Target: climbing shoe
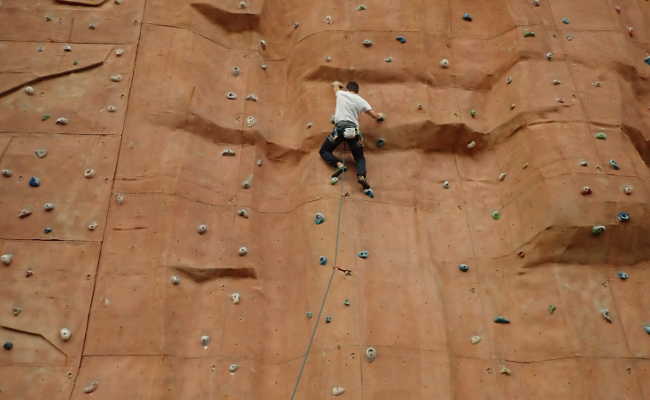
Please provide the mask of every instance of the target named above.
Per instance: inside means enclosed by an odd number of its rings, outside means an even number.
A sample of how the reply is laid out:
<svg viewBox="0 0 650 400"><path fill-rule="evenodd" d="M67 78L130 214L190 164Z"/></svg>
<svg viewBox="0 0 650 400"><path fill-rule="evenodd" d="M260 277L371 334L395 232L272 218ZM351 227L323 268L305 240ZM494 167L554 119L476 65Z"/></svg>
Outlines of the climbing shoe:
<svg viewBox="0 0 650 400"><path fill-rule="evenodd" d="M363 176L359 176L358 175L357 180L364 190L366 190L370 189L370 185L367 182L366 178Z"/></svg>
<svg viewBox="0 0 650 400"><path fill-rule="evenodd" d="M374 198L374 192L372 188L366 188L368 189L364 189L363 192L364 194L371 198Z"/></svg>
<svg viewBox="0 0 650 400"><path fill-rule="evenodd" d="M331 176L331 178L337 178L343 173L347 171L347 167L343 166L339 166Z"/></svg>

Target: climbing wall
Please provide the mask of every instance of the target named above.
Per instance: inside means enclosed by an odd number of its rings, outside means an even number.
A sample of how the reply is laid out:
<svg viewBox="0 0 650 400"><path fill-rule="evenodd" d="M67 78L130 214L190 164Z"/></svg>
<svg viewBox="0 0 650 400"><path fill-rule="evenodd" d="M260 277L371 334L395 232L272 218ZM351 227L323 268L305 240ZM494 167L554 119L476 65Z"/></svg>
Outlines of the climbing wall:
<svg viewBox="0 0 650 400"><path fill-rule="evenodd" d="M482 399L649 400L650 394L650 3L645 0L363 0L283 0L0 0L0 351L0 400L224 399ZM330 81L358 80L362 94L387 121L361 120L374 199L364 196L351 169L333 186L317 150L331 128L334 101ZM352 166L349 152L338 153Z"/></svg>

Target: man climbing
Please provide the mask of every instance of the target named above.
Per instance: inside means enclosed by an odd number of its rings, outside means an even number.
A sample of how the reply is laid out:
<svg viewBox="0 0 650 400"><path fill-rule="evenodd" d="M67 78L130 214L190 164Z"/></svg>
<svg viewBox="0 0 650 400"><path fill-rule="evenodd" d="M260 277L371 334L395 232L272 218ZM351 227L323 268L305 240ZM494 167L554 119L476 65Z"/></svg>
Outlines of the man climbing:
<svg viewBox="0 0 650 400"><path fill-rule="evenodd" d="M336 109L334 117L335 126L331 134L327 136L320 149L320 154L324 161L336 169L331 177L333 184L337 182L341 174L347 170L342 160L334 156L333 152L342 142L346 142L356 162L357 181L361 184L364 194L374 198L374 193L367 181L365 159L363 152L362 137L359 130L359 113L365 112L378 122L384 122L384 116L375 112L367 101L359 95L359 86L357 82L353 81L348 82L345 88L341 82L336 81L331 84L336 97Z"/></svg>

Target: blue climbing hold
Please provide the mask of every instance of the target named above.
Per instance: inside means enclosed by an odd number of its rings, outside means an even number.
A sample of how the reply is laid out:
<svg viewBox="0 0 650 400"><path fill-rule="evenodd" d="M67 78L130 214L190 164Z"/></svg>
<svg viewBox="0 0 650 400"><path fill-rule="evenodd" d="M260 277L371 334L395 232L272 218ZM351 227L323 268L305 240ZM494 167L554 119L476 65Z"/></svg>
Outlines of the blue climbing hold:
<svg viewBox="0 0 650 400"><path fill-rule="evenodd" d="M620 279L622 280L626 280L630 278L630 275L628 273L624 272L618 272L617 274Z"/></svg>
<svg viewBox="0 0 650 400"><path fill-rule="evenodd" d="M504 324L510 324L510 320L502 316L497 316L494 321L495 323Z"/></svg>
<svg viewBox="0 0 650 400"><path fill-rule="evenodd" d="M609 164L612 169L616 170L620 170L620 166L618 164L615 160L609 160Z"/></svg>
<svg viewBox="0 0 650 400"><path fill-rule="evenodd" d="M649 65L650 65L650 56L646 56L644 59L644 62Z"/></svg>
<svg viewBox="0 0 650 400"><path fill-rule="evenodd" d="M407 40L404 36L398 36L397 35L396 40L399 42L403 44L404 44L408 41Z"/></svg>
<svg viewBox="0 0 650 400"><path fill-rule="evenodd" d="M40 178L32 176L29 181L29 185L32 187L39 187L41 183L41 182Z"/></svg>
<svg viewBox="0 0 650 400"><path fill-rule="evenodd" d="M644 327L645 332L650 335L650 324L646 325Z"/></svg>
<svg viewBox="0 0 650 400"><path fill-rule="evenodd" d="M565 17L561 19L561 22L565 24L569 24L570 22L569 18Z"/></svg>
<svg viewBox="0 0 650 400"><path fill-rule="evenodd" d="M44 230L43 230L45 234L48 234L52 232L54 230L50 227L45 227Z"/></svg>
<svg viewBox="0 0 650 400"><path fill-rule="evenodd" d="M630 216L627 212L621 212L617 214L617 220L622 223L624 223L629 222L631 217Z"/></svg>
<svg viewBox="0 0 650 400"><path fill-rule="evenodd" d="M470 270L470 266L466 264L460 264L458 267L458 269L462 272L468 272Z"/></svg>
<svg viewBox="0 0 650 400"><path fill-rule="evenodd" d="M319 261L320 265L327 265L328 261L328 258L325 256L320 256Z"/></svg>
<svg viewBox="0 0 650 400"><path fill-rule="evenodd" d="M379 148L383 148L385 145L385 139L383 138L379 138L376 142L376 146Z"/></svg>
<svg viewBox="0 0 650 400"><path fill-rule="evenodd" d="M365 250L363 251L358 252L358 257L363 259L367 259L369 255L368 251Z"/></svg>
<svg viewBox="0 0 650 400"><path fill-rule="evenodd" d="M12 349L13 347L13 343L11 342L6 342L3 344L3 348L8 351Z"/></svg>
<svg viewBox="0 0 650 400"><path fill-rule="evenodd" d="M462 19L466 21L472 21L472 16L468 13L464 13Z"/></svg>
<svg viewBox="0 0 650 400"><path fill-rule="evenodd" d="M325 222L325 218L324 214L320 213L316 213L314 217L314 223L317 225L319 225Z"/></svg>

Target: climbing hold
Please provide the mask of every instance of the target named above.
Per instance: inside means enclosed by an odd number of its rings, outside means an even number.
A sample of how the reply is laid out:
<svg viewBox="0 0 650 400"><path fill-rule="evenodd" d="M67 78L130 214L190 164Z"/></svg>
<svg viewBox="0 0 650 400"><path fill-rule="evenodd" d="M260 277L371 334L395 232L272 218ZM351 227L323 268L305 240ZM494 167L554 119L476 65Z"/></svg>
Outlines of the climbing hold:
<svg viewBox="0 0 650 400"><path fill-rule="evenodd" d="M644 327L645 332L650 335L650 324L646 325Z"/></svg>
<svg viewBox="0 0 650 400"><path fill-rule="evenodd" d="M123 78L121 74L114 74L116 75L111 75L110 80L114 82L118 82L122 81Z"/></svg>
<svg viewBox="0 0 650 400"><path fill-rule="evenodd" d="M83 392L87 394L89 394L94 392L97 390L99 383L98 381L93 381L91 382L83 388Z"/></svg>
<svg viewBox="0 0 650 400"><path fill-rule="evenodd" d="M338 396L342 395L345 391L346 390L342 387L340 386L336 386L332 388L332 396Z"/></svg>
<svg viewBox="0 0 650 400"><path fill-rule="evenodd" d="M124 53L125 55L125 50L123 48L120 48L116 49L114 53L115 53L116 56L121 57Z"/></svg>
<svg viewBox="0 0 650 400"><path fill-rule="evenodd" d="M523 34L524 38L533 37L537 36L536 35L535 32L526 30Z"/></svg>
<svg viewBox="0 0 650 400"><path fill-rule="evenodd" d="M313 126L314 125L313 122L309 122L306 124L306 128L309 129L311 129Z"/></svg>
<svg viewBox="0 0 650 400"><path fill-rule="evenodd" d="M241 299L240 293L235 292L230 295L231 300L233 303L234 304L239 304Z"/></svg>
<svg viewBox="0 0 650 400"><path fill-rule="evenodd" d="M25 277L28 278L32 276L33 276L33 271L31 269L27 269L25 272Z"/></svg>
<svg viewBox="0 0 650 400"><path fill-rule="evenodd" d="M262 70L266 70L268 69L268 65L266 64L261 64L260 67Z"/></svg>
<svg viewBox="0 0 650 400"><path fill-rule="evenodd" d="M533 5L537 7L539 7L541 5L540 0L533 0Z"/></svg>
<svg viewBox="0 0 650 400"><path fill-rule="evenodd" d="M50 117L51 119L51 115L47 114L43 114L41 117L41 121L45 121L49 119Z"/></svg>
<svg viewBox="0 0 650 400"><path fill-rule="evenodd" d="M0 261L5 265L10 265L13 259L13 254L7 253L6 254L2 254L0 257Z"/></svg>
<svg viewBox="0 0 650 400"><path fill-rule="evenodd" d="M511 76L507 76L509 77L506 77L506 84L510 85L513 81L513 78Z"/></svg>
<svg viewBox="0 0 650 400"><path fill-rule="evenodd" d="M498 179L500 181L504 181L507 176L507 173L503 172L499 174Z"/></svg>
<svg viewBox="0 0 650 400"><path fill-rule="evenodd" d="M517 253L517 255L521 258L525 258L526 254L524 250L519 250Z"/></svg>
<svg viewBox="0 0 650 400"><path fill-rule="evenodd" d="M623 190L623 192L627 195L631 195L633 192L633 186L631 185L624 185Z"/></svg>
<svg viewBox="0 0 650 400"><path fill-rule="evenodd" d="M56 124L61 125L67 125L69 122L70 121L66 118L64 117L60 117L56 119Z"/></svg>
<svg viewBox="0 0 650 400"><path fill-rule="evenodd" d="M223 155L221 156L234 156L236 155L235 151L230 148L227 148L223 150L221 154Z"/></svg>
<svg viewBox="0 0 650 400"><path fill-rule="evenodd" d="M8 169L2 169L1 173L3 177L11 177L13 174L12 170Z"/></svg>
<svg viewBox="0 0 650 400"><path fill-rule="evenodd" d="M250 175L244 181L243 180L241 185L243 189L248 189L252 187L252 181L253 177L254 176Z"/></svg>
<svg viewBox="0 0 650 400"><path fill-rule="evenodd" d="M258 98L256 94L252 93L250 94L248 94L245 98L246 101L250 101L257 102L258 100Z"/></svg>
<svg viewBox="0 0 650 400"><path fill-rule="evenodd" d="M603 140L607 140L608 137L606 133L601 131L596 133L595 132L594 136L596 139Z"/></svg>
<svg viewBox="0 0 650 400"><path fill-rule="evenodd" d="M344 299L344 300L343 304L348 307L351 305L351 301L348 299Z"/></svg>
<svg viewBox="0 0 650 400"><path fill-rule="evenodd" d="M98 225L98 223L96 222L91 222L87 227L89 231L93 231L97 229Z"/></svg>
<svg viewBox="0 0 650 400"><path fill-rule="evenodd" d="M626 28L629 36L632 37L634 36L634 28L631 26L627 26Z"/></svg>
<svg viewBox="0 0 650 400"><path fill-rule="evenodd" d="M95 30L97 26L95 23L90 23L88 26L89 29L91 30Z"/></svg>
<svg viewBox="0 0 650 400"><path fill-rule="evenodd" d="M378 138L376 142L376 146L379 148L383 148L385 145L385 139L383 138Z"/></svg>
<svg viewBox="0 0 650 400"><path fill-rule="evenodd" d="M263 165L263 161L262 159L258 159L256 162L256 164L259 168L260 167Z"/></svg>
<svg viewBox="0 0 650 400"><path fill-rule="evenodd" d="M238 66L234 66L231 71L232 75L236 77L240 75L241 71L240 67Z"/></svg>
<svg viewBox="0 0 650 400"><path fill-rule="evenodd" d="M45 234L48 234L52 232L54 230L50 227L45 227L44 230L43 230Z"/></svg>
<svg viewBox="0 0 650 400"><path fill-rule="evenodd" d="M228 368L228 369L230 373L234 373L239 369L239 365L237 364L230 364Z"/></svg>
<svg viewBox="0 0 650 400"><path fill-rule="evenodd" d="M565 102L565 101L562 97L558 97L554 100L557 100L555 101L561 104L564 104Z"/></svg>
<svg viewBox="0 0 650 400"><path fill-rule="evenodd" d="M469 149L471 149L475 148L477 144L476 141L470 141L467 145L466 147Z"/></svg>
<svg viewBox="0 0 650 400"><path fill-rule="evenodd" d="M601 312L601 316L609 323L613 323L613 319L608 309L603 309L599 312Z"/></svg>
<svg viewBox="0 0 650 400"><path fill-rule="evenodd" d="M512 373L510 369L505 366L502 366L500 370L500 374L510 376Z"/></svg>
<svg viewBox="0 0 650 400"><path fill-rule="evenodd" d="M579 163L579 165L584 167L588 166L588 161L584 160L581 160Z"/></svg>
<svg viewBox="0 0 650 400"><path fill-rule="evenodd" d="M329 324L330 323L332 322L333 318L330 316L326 316L325 321L325 322Z"/></svg>
<svg viewBox="0 0 650 400"><path fill-rule="evenodd" d="M592 227L592 235L597 236L598 236L605 232L606 231L606 227L602 225L597 225Z"/></svg>
<svg viewBox="0 0 650 400"><path fill-rule="evenodd" d="M324 266L327 265L328 259L326 256L320 256L319 259L319 264Z"/></svg>
<svg viewBox="0 0 650 400"><path fill-rule="evenodd" d="M28 209L21 209L19 212L18 217L22 219L23 218L25 218L31 215L32 213L32 211Z"/></svg>
<svg viewBox="0 0 650 400"><path fill-rule="evenodd" d="M63 50L66 52L71 52L72 50L72 46L67 44L63 46Z"/></svg>
<svg viewBox="0 0 650 400"><path fill-rule="evenodd" d="M425 109L424 108L423 104L418 104L417 107L417 109L421 111L421 110Z"/></svg>
<svg viewBox="0 0 650 400"><path fill-rule="evenodd" d="M62 341L66 342L70 340L72 335L72 332L67 328L62 328L59 333L59 335Z"/></svg>
<svg viewBox="0 0 650 400"><path fill-rule="evenodd" d="M363 192L365 195L371 198L374 198L374 193L373 189L369 188L368 189L364 189Z"/></svg>
<svg viewBox="0 0 650 400"><path fill-rule="evenodd" d="M469 113L472 118L476 118L477 114L477 111L473 109L472 108L469 112Z"/></svg>
<svg viewBox="0 0 650 400"><path fill-rule="evenodd" d="M240 246L238 253L240 256L244 256L248 254L249 251L248 251L247 247L243 246L241 248Z"/></svg>
<svg viewBox="0 0 650 400"><path fill-rule="evenodd" d="M204 335L205 336L201 336L200 341L201 345L205 348L207 348L210 342L210 336Z"/></svg>
<svg viewBox="0 0 650 400"><path fill-rule="evenodd" d="M439 63L440 66L445 69L449 67L449 60L445 58L446 59L442 59Z"/></svg>
<svg viewBox="0 0 650 400"><path fill-rule="evenodd" d="M383 60L387 63L391 63L393 60L393 58L389 56L390 57L388 57Z"/></svg>
<svg viewBox="0 0 650 400"><path fill-rule="evenodd" d="M331 177L330 179L330 183L331 185L335 185L339 180L339 178L337 177Z"/></svg>
<svg viewBox="0 0 650 400"><path fill-rule="evenodd" d="M238 97L236 93L232 92L227 92L226 94L226 98L230 100L236 100L237 98Z"/></svg>
<svg viewBox="0 0 650 400"><path fill-rule="evenodd" d="M44 50L45 49L41 46L40 46L38 47L37 48L37 52L43 52Z"/></svg>
<svg viewBox="0 0 650 400"><path fill-rule="evenodd" d="M199 234L203 234L207 232L208 230L208 226L204 224L200 224L202 225L198 225L197 230L197 231Z"/></svg>
<svg viewBox="0 0 650 400"><path fill-rule="evenodd" d="M266 40L262 39L259 43L261 48L264 50L266 49L268 44Z"/></svg>
<svg viewBox="0 0 650 400"><path fill-rule="evenodd" d="M584 195L588 195L592 194L592 189L588 186L584 186L581 191L581 194Z"/></svg>
<svg viewBox="0 0 650 400"><path fill-rule="evenodd" d="M649 65L650 65L650 56L646 56L644 59L644 62Z"/></svg>
<svg viewBox="0 0 650 400"><path fill-rule="evenodd" d="M405 44L407 41L406 37L402 36L397 36L395 39L402 44Z"/></svg>
<svg viewBox="0 0 650 400"><path fill-rule="evenodd" d="M464 13L462 17L463 20L471 22L473 20L472 16L468 13Z"/></svg>
<svg viewBox="0 0 650 400"><path fill-rule="evenodd" d="M170 281L172 284L177 286L178 285L181 283L181 278L175 275L170 278Z"/></svg>
<svg viewBox="0 0 650 400"><path fill-rule="evenodd" d="M314 223L317 225L319 225L325 222L325 216L324 214L319 212L314 215Z"/></svg>
<svg viewBox="0 0 650 400"><path fill-rule="evenodd" d="M125 200L125 196L123 194L117 193L115 196L116 203L119 205L123 204Z"/></svg>
<svg viewBox="0 0 650 400"><path fill-rule="evenodd" d="M516 107L516 103L515 105L514 103L510 105L510 110L514 110Z"/></svg>
<svg viewBox="0 0 650 400"><path fill-rule="evenodd" d="M247 126L249 128L251 128L255 126L256 122L256 118L253 116L248 116L246 120Z"/></svg>
<svg viewBox="0 0 650 400"><path fill-rule="evenodd" d="M86 179L90 179L94 177L96 175L96 171L95 170L91 168L86 168L88 169L85 169L83 174Z"/></svg>
<svg viewBox="0 0 650 400"><path fill-rule="evenodd" d="M617 220L622 223L624 223L629 222L631 217L630 216L627 212L621 212L617 214Z"/></svg>
<svg viewBox="0 0 650 400"><path fill-rule="evenodd" d="M595 82L592 82L592 86L595 87L601 87L601 82L597 81L593 81Z"/></svg>
<svg viewBox="0 0 650 400"><path fill-rule="evenodd" d="M447 180L443 181L442 186L444 189L448 189L450 188L450 184L449 181L445 181Z"/></svg>
<svg viewBox="0 0 650 400"><path fill-rule="evenodd" d="M548 61L552 61L553 57L554 57L554 53L552 52L547 52L546 54L545 52L545 57Z"/></svg>
<svg viewBox="0 0 650 400"><path fill-rule="evenodd" d="M313 317L313 313L311 312L306 312L305 315L307 319L312 319Z"/></svg>
<svg viewBox="0 0 650 400"><path fill-rule="evenodd" d="M497 316L494 320L495 323L502 324L510 324L510 320L502 316Z"/></svg>
<svg viewBox="0 0 650 400"><path fill-rule="evenodd" d="M552 82L552 84L556 86L561 84L561 81L557 79L554 79Z"/></svg>
<svg viewBox="0 0 650 400"><path fill-rule="evenodd" d="M239 6L240 9L244 9L247 8L248 4L247 5L246 1L240 1Z"/></svg>
<svg viewBox="0 0 650 400"><path fill-rule="evenodd" d="M470 266L466 264L460 264L459 263L458 268L461 272L468 272L470 270Z"/></svg>
<svg viewBox="0 0 650 400"><path fill-rule="evenodd" d="M117 5L121 5L123 2L123 0L114 0L114 3Z"/></svg>
<svg viewBox="0 0 650 400"><path fill-rule="evenodd" d="M608 164L609 164L612 169L616 170L620 170L620 166L618 164L615 160L609 160Z"/></svg>
<svg viewBox="0 0 650 400"><path fill-rule="evenodd" d="M565 17L561 19L561 22L564 24L570 24L570 22L569 18Z"/></svg>
<svg viewBox="0 0 650 400"><path fill-rule="evenodd" d="M376 359L377 355L377 350L373 347L368 347L366 350L365 355L368 362L372 362Z"/></svg>
<svg viewBox="0 0 650 400"><path fill-rule="evenodd" d="M618 272L617 275L621 280L628 280L630 277L629 273L625 272Z"/></svg>
<svg viewBox="0 0 650 400"><path fill-rule="evenodd" d="M495 220L499 220L501 217L501 213L497 210L493 210L491 213L491 217Z"/></svg>
<svg viewBox="0 0 650 400"><path fill-rule="evenodd" d="M357 255L359 258L366 259L370 256L369 255L368 251L364 250L359 252L358 251Z"/></svg>
<svg viewBox="0 0 650 400"><path fill-rule="evenodd" d="M5 342L3 345L4 350L9 351L13 349L13 343L11 342Z"/></svg>
<svg viewBox="0 0 650 400"><path fill-rule="evenodd" d="M238 215L239 216L243 218L249 218L249 214L247 210L243 208L241 209L239 209L237 213Z"/></svg>
<svg viewBox="0 0 650 400"><path fill-rule="evenodd" d="M557 309L557 307L556 306L551 304L552 305L549 305L547 309L548 309L549 314L554 314L554 313Z"/></svg>
<svg viewBox="0 0 650 400"><path fill-rule="evenodd" d="M333 23L333 19L332 16L327 16L324 18L324 22L329 25L331 25Z"/></svg>
<svg viewBox="0 0 650 400"><path fill-rule="evenodd" d="M360 5L356 7L357 11L362 11L367 10L367 6L363 4Z"/></svg>
<svg viewBox="0 0 650 400"><path fill-rule="evenodd" d="M113 105L108 105L106 108L108 112L115 113L117 111L117 107Z"/></svg>
<svg viewBox="0 0 650 400"><path fill-rule="evenodd" d="M479 336L472 336L471 339L471 344L475 345L476 344L480 343L481 339L481 337Z"/></svg>
<svg viewBox="0 0 650 400"><path fill-rule="evenodd" d="M368 39L365 39L362 43L362 45L369 48L370 47L373 45L373 41Z"/></svg>
<svg viewBox="0 0 650 400"><path fill-rule="evenodd" d="M30 86L26 86L24 89L24 91L28 96L34 95L35 91L35 89L34 88Z"/></svg>

